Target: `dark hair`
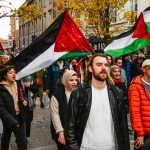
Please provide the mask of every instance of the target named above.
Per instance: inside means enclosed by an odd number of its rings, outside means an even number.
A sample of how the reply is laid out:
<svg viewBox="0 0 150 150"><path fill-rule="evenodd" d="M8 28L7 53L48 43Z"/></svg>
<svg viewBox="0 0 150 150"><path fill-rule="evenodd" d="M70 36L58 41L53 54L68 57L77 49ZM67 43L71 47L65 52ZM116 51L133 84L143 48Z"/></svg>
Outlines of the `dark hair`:
<svg viewBox="0 0 150 150"><path fill-rule="evenodd" d="M118 60L122 60L122 57L119 57L115 58L115 63L119 62L118 61Z"/></svg>
<svg viewBox="0 0 150 150"><path fill-rule="evenodd" d="M108 57L106 58L110 57L111 59L111 64L110 64L112 67L113 63L113 57L109 54L104 54Z"/></svg>
<svg viewBox="0 0 150 150"><path fill-rule="evenodd" d="M16 70L14 69L16 68L12 65L7 65L5 66L4 67L4 68L0 70L0 75L2 80L6 80L5 75L7 75L8 72L12 69Z"/></svg>

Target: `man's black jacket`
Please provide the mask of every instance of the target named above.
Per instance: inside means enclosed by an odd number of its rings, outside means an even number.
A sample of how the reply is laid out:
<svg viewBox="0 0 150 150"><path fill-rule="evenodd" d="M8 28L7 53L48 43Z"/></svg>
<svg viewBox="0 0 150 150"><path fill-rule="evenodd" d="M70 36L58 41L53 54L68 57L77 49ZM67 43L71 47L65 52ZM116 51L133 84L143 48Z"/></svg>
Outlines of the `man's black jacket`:
<svg viewBox="0 0 150 150"><path fill-rule="evenodd" d="M66 132L66 138L67 146L68 150L79 150L81 145L83 135L89 115L91 107L92 98L91 81L88 81L88 82L78 86L78 88L72 92L69 102L68 107L68 118ZM117 89L118 95L114 94L114 90L112 89L114 85L112 85L108 82L107 81L107 86L109 99L112 116L114 124L114 128L118 150L130 150L129 137L128 132L127 117L125 107L125 102L121 90Z"/></svg>

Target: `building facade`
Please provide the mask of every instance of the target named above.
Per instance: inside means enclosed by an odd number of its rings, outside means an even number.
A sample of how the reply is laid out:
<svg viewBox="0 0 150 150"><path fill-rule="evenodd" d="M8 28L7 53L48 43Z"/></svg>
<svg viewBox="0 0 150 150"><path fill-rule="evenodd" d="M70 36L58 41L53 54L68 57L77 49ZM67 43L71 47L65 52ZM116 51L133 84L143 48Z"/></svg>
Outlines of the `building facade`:
<svg viewBox="0 0 150 150"><path fill-rule="evenodd" d="M11 50L13 45L11 37L11 35L8 35L8 39L4 39L0 38L0 41L2 45L4 50Z"/></svg>
<svg viewBox="0 0 150 150"><path fill-rule="evenodd" d="M17 47L19 47L19 26L18 17L11 16L10 19L11 33L12 44L12 48L13 50Z"/></svg>
<svg viewBox="0 0 150 150"><path fill-rule="evenodd" d="M40 34L44 32L51 23L52 22L54 17L53 16L53 1L51 0L27 0L28 5L33 4L37 4L39 8L43 9L44 15L40 18L35 19L37 20L33 20L28 22L24 21L20 18L19 19L19 46L22 50L23 49L33 42Z"/></svg>

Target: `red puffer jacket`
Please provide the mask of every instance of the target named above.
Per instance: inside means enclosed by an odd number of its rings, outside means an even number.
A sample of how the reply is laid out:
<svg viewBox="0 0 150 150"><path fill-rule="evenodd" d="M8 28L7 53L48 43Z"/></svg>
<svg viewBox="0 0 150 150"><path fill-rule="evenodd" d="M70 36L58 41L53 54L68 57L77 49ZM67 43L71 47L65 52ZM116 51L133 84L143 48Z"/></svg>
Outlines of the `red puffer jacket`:
<svg viewBox="0 0 150 150"><path fill-rule="evenodd" d="M132 80L131 85L128 92L129 103L129 107L131 122L133 130L136 132L137 136L150 135L150 96L144 86L141 79L142 76L137 76Z"/></svg>

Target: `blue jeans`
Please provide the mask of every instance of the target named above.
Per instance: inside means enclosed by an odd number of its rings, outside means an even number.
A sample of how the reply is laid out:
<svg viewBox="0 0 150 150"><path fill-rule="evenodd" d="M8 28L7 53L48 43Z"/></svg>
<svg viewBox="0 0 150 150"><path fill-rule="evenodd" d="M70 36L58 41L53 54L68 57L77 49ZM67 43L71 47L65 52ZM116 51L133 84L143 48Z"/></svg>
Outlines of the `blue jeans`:
<svg viewBox="0 0 150 150"><path fill-rule="evenodd" d="M16 138L16 142L17 144L18 150L27 150L27 146L26 135L26 129L25 122L21 124L20 125L18 128L13 129L7 128L4 124L4 131L1 142L1 150L7 150L9 149L9 145L11 136L12 131L13 132Z"/></svg>

